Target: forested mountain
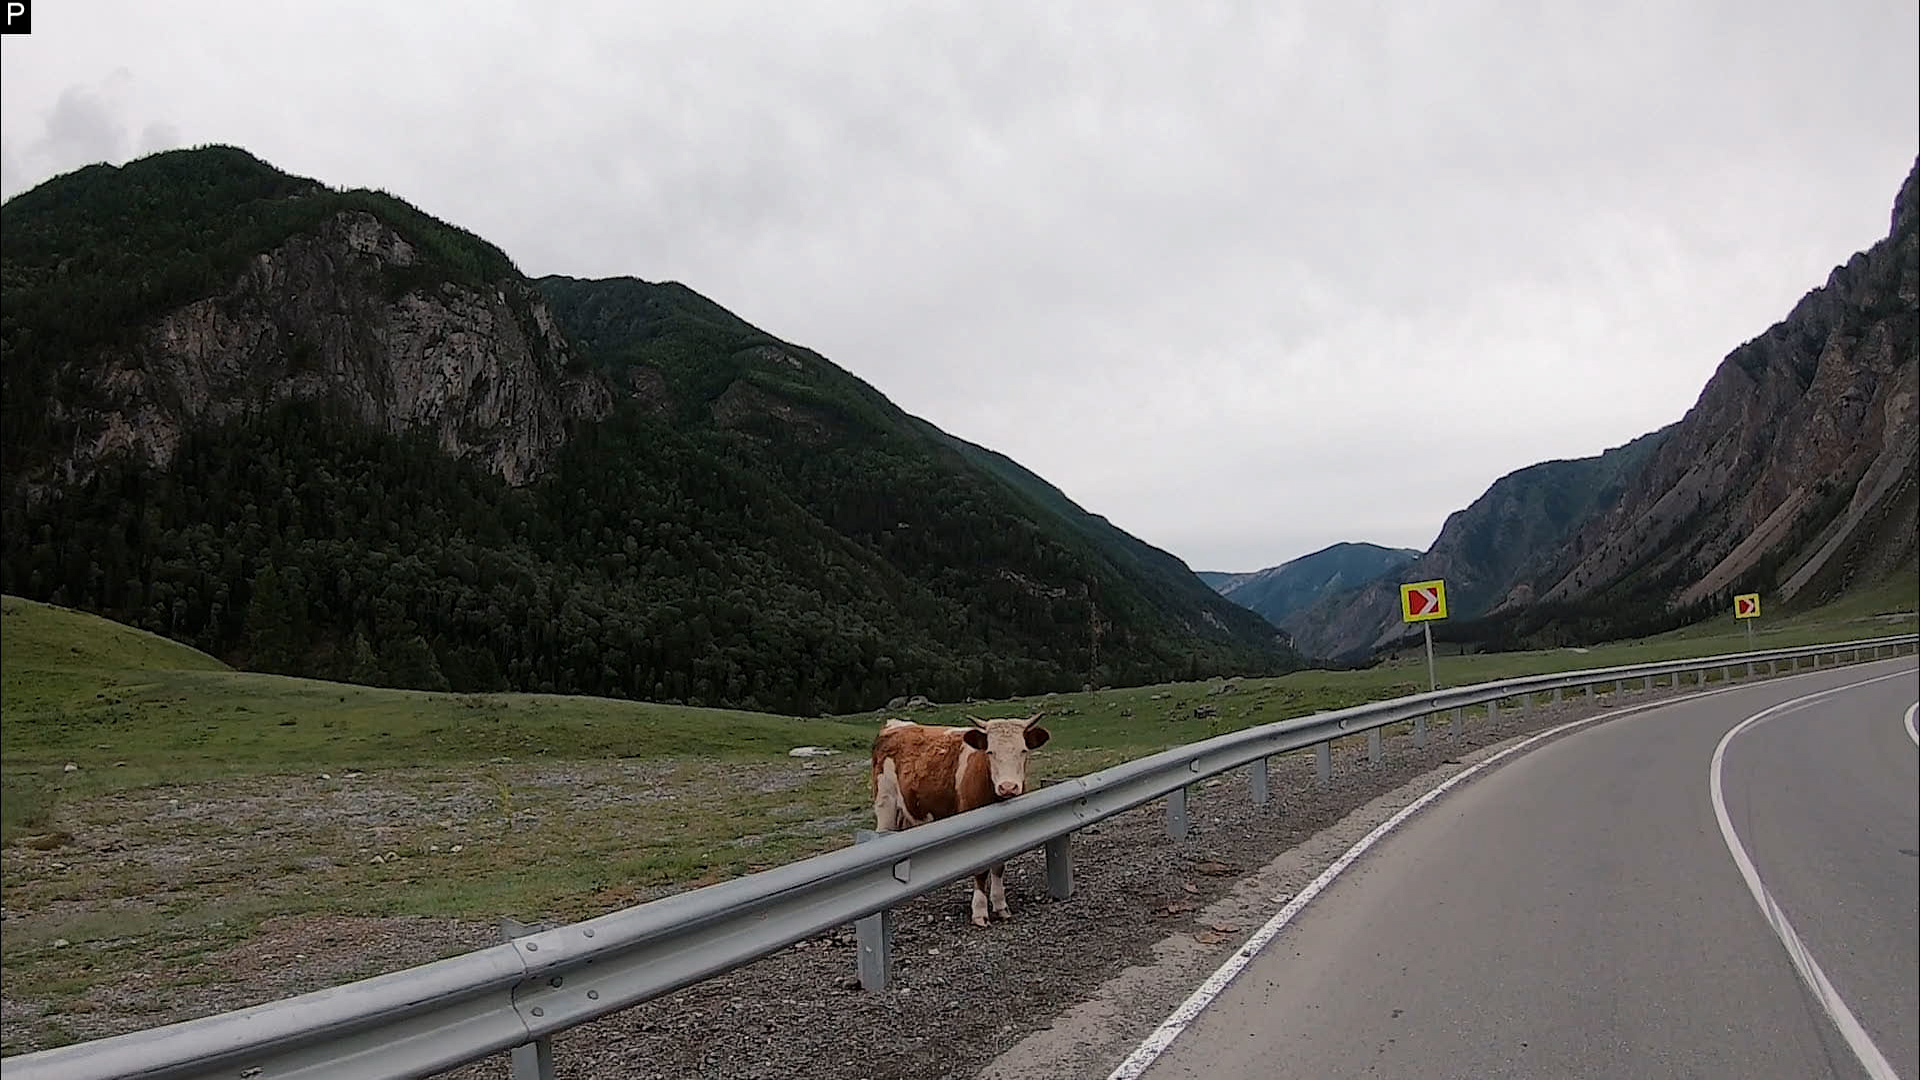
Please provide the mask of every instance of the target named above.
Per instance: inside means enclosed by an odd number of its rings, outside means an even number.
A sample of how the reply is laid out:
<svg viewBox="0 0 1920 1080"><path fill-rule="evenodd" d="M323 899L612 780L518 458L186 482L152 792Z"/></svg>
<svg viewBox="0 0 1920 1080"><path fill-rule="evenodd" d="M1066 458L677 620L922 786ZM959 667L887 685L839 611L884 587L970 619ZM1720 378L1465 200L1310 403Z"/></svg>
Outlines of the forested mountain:
<svg viewBox="0 0 1920 1080"><path fill-rule="evenodd" d="M0 366L4 390L4 591L103 613L257 669L412 687L586 693L809 712L869 708L905 692L954 699L1235 671L1280 671L1298 663L1268 623L1212 594L1177 561L1084 512L1013 462L935 430L815 353L771 337L680 284L523 278L498 249L380 192L338 191L278 171L237 149L214 147L83 169L21 194L0 207Z"/></svg>
<svg viewBox="0 0 1920 1080"><path fill-rule="evenodd" d="M1423 553L1415 549L1388 548L1368 543L1339 543L1272 567L1246 573L1200 572L1201 578L1233 602L1260 614L1273 624L1286 629L1287 620L1323 598L1368 584L1407 565Z"/></svg>

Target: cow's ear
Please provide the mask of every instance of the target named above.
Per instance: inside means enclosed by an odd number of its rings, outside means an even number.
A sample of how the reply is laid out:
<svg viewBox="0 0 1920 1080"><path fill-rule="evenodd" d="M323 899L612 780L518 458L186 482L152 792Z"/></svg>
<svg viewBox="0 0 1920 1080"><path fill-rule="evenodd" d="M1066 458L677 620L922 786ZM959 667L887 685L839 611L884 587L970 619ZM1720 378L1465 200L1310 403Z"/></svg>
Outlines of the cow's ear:
<svg viewBox="0 0 1920 1080"><path fill-rule="evenodd" d="M987 734L984 730L977 728L969 728L963 732L963 742L968 746L976 750L985 751L988 746L988 739Z"/></svg>
<svg viewBox="0 0 1920 1080"><path fill-rule="evenodd" d="M1028 749L1035 749L1045 744L1050 739L1050 733L1043 727L1036 726L1025 729L1025 742Z"/></svg>

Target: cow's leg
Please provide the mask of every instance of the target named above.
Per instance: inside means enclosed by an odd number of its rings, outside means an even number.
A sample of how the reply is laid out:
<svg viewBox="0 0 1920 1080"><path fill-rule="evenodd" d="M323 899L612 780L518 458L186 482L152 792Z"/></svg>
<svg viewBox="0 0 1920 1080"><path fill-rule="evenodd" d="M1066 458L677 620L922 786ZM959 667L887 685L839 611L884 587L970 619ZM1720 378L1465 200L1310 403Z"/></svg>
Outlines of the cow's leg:
<svg viewBox="0 0 1920 1080"><path fill-rule="evenodd" d="M989 921L988 915L989 903L987 891L988 873L979 873L974 876L974 885L971 897L971 920L974 925L983 927L988 925Z"/></svg>
<svg viewBox="0 0 1920 1080"><path fill-rule="evenodd" d="M902 830L912 824L906 818L903 795L899 787L893 761L889 758L885 763L883 771L876 776L874 784L875 793L874 808L877 831L884 832Z"/></svg>
<svg viewBox="0 0 1920 1080"><path fill-rule="evenodd" d="M994 865L990 871L990 900L993 913L1003 918L1010 918L1010 912L1006 900L1004 882L1004 863Z"/></svg>

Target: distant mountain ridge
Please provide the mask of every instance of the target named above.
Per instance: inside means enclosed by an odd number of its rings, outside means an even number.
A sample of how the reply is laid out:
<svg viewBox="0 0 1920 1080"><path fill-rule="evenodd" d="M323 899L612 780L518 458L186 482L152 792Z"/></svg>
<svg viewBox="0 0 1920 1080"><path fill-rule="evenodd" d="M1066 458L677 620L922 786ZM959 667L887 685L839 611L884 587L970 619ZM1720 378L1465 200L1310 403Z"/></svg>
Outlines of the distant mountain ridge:
<svg viewBox="0 0 1920 1080"><path fill-rule="evenodd" d="M1200 578L1235 603L1261 614L1270 622L1286 630L1288 621L1326 596L1362 586L1407 565L1422 554L1416 549L1388 548L1368 543L1342 542L1264 570L1242 573L1202 572Z"/></svg>
<svg viewBox="0 0 1920 1080"><path fill-rule="evenodd" d="M1449 519L1436 544L1404 573L1448 580L1452 618L1435 626L1436 637L1500 648L1552 646L1650 633L1724 611L1735 593L1760 591L1777 605L1814 604L1895 576L1920 572L1920 254L1920 159L1916 159L1895 197L1887 236L1838 266L1782 320L1728 354L1682 420L1595 458L1546 463L1502 477L1477 501ZM1303 653L1357 659L1402 637L1395 597L1379 583L1328 597L1285 624Z"/></svg>
<svg viewBox="0 0 1920 1080"><path fill-rule="evenodd" d="M680 283L523 277L499 249L382 192L342 191L282 173L235 147L212 147L87 168L49 181L0 205L0 381L6 413L0 491L8 518L0 575L4 592L108 615L254 669L428 689L578 693L813 713L871 708L913 692L952 700L1234 673L1279 673L1300 662L1274 627L1203 586L1179 560L1126 534L1007 458L942 433L815 352L772 337Z"/></svg>
<svg viewBox="0 0 1920 1080"><path fill-rule="evenodd" d="M1399 609L1398 580L1446 580L1450 620L1472 619L1497 605L1591 515L1621 498L1627 477L1636 471L1665 436L1664 429L1592 457L1540 463L1503 476L1467 508L1450 515L1431 548L1400 568L1393 581L1377 580L1355 589L1328 595L1287 620L1296 647L1309 656L1343 660L1359 659L1407 634Z"/></svg>

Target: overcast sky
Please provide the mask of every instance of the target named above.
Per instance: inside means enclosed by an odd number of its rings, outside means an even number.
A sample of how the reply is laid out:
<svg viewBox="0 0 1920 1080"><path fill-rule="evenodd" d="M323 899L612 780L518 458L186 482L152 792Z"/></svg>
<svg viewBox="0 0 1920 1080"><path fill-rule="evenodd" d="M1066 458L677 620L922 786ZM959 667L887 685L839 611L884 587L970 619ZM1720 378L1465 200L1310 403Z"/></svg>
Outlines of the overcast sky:
<svg viewBox="0 0 1920 1080"><path fill-rule="evenodd" d="M381 187L501 245L525 272L680 280L777 336L814 348L944 429L1011 455L1093 511L1202 569L1254 570L1344 539L1426 548L1446 519L1506 472L1543 460L1590 455L1680 418L1725 354L1781 317L1837 263L1886 234L1892 196L1920 149L1914 0L1599 4L808 3L456 2L290 4L39 0L32 35L0 38L0 187L7 196L86 163L211 142L238 144L281 168L335 185Z"/></svg>

